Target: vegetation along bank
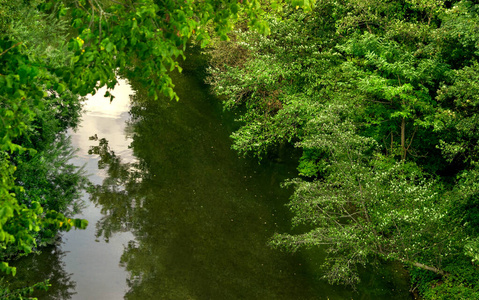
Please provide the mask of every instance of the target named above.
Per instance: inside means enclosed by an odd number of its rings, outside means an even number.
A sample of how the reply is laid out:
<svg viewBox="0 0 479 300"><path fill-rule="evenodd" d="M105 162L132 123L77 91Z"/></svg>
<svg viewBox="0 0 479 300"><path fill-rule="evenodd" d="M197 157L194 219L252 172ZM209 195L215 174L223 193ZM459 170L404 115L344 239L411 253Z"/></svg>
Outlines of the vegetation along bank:
<svg viewBox="0 0 479 300"><path fill-rule="evenodd" d="M222 97L226 109L238 110L242 126L233 135L233 147L241 153L254 155L261 159L272 158L280 145L291 144L303 153L298 165L299 177L284 183L295 190L289 205L295 216L292 223L302 231L296 234L279 233L272 237L271 246L292 252L302 247L322 247L329 255L323 263L325 277L332 283L356 285L360 266L386 261L401 262L410 272L414 288L426 299L479 299L477 263L479 256L478 162L479 50L479 5L473 1L405 0L274 1L267 4L257 1L165 1L29 0L31 1L0 1L0 177L0 219L1 271L8 274L16 271L6 262L12 257L27 254L54 240L58 231L85 227L88 221L71 218L78 207L78 192L89 185L80 171L67 163L73 152L66 143L65 130L78 122L82 97L104 86L114 88L117 75L145 74L140 81L153 99L162 94L177 99L169 72L179 67L187 42L192 40L208 48L211 66L208 79L215 93ZM2 283L0 295L12 298L28 294L30 287L14 291Z"/></svg>

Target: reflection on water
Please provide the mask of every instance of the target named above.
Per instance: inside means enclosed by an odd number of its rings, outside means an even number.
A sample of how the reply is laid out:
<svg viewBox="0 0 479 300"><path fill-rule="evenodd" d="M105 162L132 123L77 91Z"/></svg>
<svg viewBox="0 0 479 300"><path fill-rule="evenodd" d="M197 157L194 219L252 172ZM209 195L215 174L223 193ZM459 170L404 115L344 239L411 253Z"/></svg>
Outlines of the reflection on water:
<svg viewBox="0 0 479 300"><path fill-rule="evenodd" d="M123 249L134 236L129 232L120 232L114 237L106 241L97 239L95 225L103 218L105 211L101 206L97 206L89 201L89 195L85 194L84 198L87 206L79 217L88 219L90 224L86 230L74 230L64 234L62 247L67 253L64 258L67 272L72 273L72 278L76 283L75 293L70 299L122 299L126 289L127 271L119 265L119 263ZM134 93L125 80L120 80L114 91L115 98L111 104L110 99L103 97L105 90L101 90L94 96L90 96L84 108L85 109L79 129L70 133L73 145L79 149L74 163L78 165L86 164L85 169L91 181L95 184L101 184L108 176L104 167L109 163L98 153L89 152L92 146L98 146L98 141L94 138L100 136L108 139L109 143L115 148L117 154L121 155L123 162L135 161L132 150L128 148L132 140L127 134L126 123L129 119L130 96Z"/></svg>
<svg viewBox="0 0 479 300"><path fill-rule="evenodd" d="M47 300L59 300L70 299L76 293L74 292L76 285L72 278L72 274L65 271L65 264L63 260L66 254L57 245L44 248L41 253L36 254L25 257L15 263L18 272L15 278L7 278L11 282L15 281L15 285L11 286L14 288L20 288L31 285L34 283L48 279L51 286L47 292L43 291L38 291L35 295L38 299Z"/></svg>

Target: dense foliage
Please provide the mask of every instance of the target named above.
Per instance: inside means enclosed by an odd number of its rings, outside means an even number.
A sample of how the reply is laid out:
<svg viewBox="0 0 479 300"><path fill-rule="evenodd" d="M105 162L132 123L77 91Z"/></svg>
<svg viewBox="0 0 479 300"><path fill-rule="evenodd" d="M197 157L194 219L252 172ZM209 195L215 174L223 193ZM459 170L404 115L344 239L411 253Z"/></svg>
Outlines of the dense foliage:
<svg viewBox="0 0 479 300"><path fill-rule="evenodd" d="M58 91L58 78L53 71L64 66L70 55L63 40L68 30L67 24L56 17L41 13L37 8L35 2L4 2L0 3L1 66L0 87L2 91L0 105L0 155L1 159L0 206L0 251L1 271L14 276L17 269L8 265L8 260L27 254L55 241L59 230L68 230L73 227L85 228L87 220L71 219L81 206L80 200L80 191L87 187L88 183L81 169L68 162L75 154L66 135L67 128L75 126L79 118L81 107L81 99L69 90ZM10 277L5 275L0 282L0 299L19 299L26 297L35 289L45 289L48 285L48 281L38 283L28 286L11 286Z"/></svg>
<svg viewBox="0 0 479 300"><path fill-rule="evenodd" d="M290 143L303 150L298 169L301 177L285 183L296 187L290 205L295 214L294 224L303 226L303 234L277 234L271 242L275 246L291 250L304 246L323 246L330 255L324 263L327 278L332 282L354 284L359 280L356 267L379 260L396 260L410 267L413 280L425 298L478 298L476 265L479 258L478 211L478 105L479 7L474 1L460 0L349 0L289 1L293 6L282 7L282 1L274 1L264 10L259 1L229 1L225 0L185 1L139 0L134 1L64 0L28 0L24 1L0 1L0 220L1 272L15 273L5 260L10 256L29 252L53 239L58 230L86 227L86 221L69 219L79 189L86 184L79 170L67 164L72 152L65 144L64 131L78 120L82 96L96 92L101 86L114 87L117 74L144 74L140 83L148 87L149 96L156 99L159 93L176 98L168 72L178 68L187 42L194 36L203 46L210 40L211 27L223 40L239 16L259 31L238 30L231 42L218 42L212 52L211 84L229 109L241 109L243 126L233 135L237 151L263 156L272 155L279 144ZM5 288L2 296L14 296Z"/></svg>
<svg viewBox="0 0 479 300"><path fill-rule="evenodd" d="M258 1L228 1L224 0L188 1L137 0L131 1L88 0L37 0L11 1L1 0L0 5L0 238L0 271L15 275L16 270L6 262L10 257L29 253L54 239L59 230L68 230L74 227L84 229L88 221L69 218L78 207L77 199L80 191L87 183L79 169L67 163L73 152L69 146L65 134L66 129L75 125L79 117L82 95L95 94L102 85L112 89L116 85L118 75L143 74L139 80L147 89L150 97L157 99L159 94L164 94L171 98L177 98L168 72L180 68L177 61L183 54L187 42L194 34L196 40L204 45L209 41L212 27L217 35L224 38L240 14L250 19L249 25L264 33L269 31L262 18L263 10ZM0 286L0 297L20 298L29 293L32 287L15 291ZM294 4L311 8L311 3L298 2ZM113 97L108 91L105 96ZM282 1L274 1L276 6Z"/></svg>
<svg viewBox="0 0 479 300"><path fill-rule="evenodd" d="M1 198L0 228L1 260L23 253L28 253L38 246L50 242L55 236L58 229L68 230L73 226L82 228L86 226L86 220L72 220L68 218L78 207L78 191L87 184L80 170L67 162L74 155L65 134L67 128L75 125L79 117L82 101L70 91L57 91L58 79L51 70L64 66L64 62L69 56L62 39L68 29L62 21L39 12L34 5L18 2L8 3L2 2L0 19L1 25L1 71L0 82L1 94L0 115L2 122L0 129L1 165L2 180L0 188ZM15 274L15 269L2 262L1 271Z"/></svg>
<svg viewBox="0 0 479 300"><path fill-rule="evenodd" d="M287 9L280 15L269 15L270 33L267 37L248 30L237 30L231 42L217 42L210 51L211 63L209 82L217 94L222 96L226 109L239 109L243 126L232 135L235 149L244 154L252 154L261 158L273 155L280 144L289 143L303 150L298 169L300 177L285 183L296 187L289 206L296 215L292 223L304 232L299 234L278 233L270 242L273 246L293 251L301 247L323 247L329 256L323 263L326 278L335 283L356 284L359 280L357 267L379 261L392 260L401 262L411 270L412 280L426 299L479 299L477 263L479 258L478 211L477 111L479 86L478 60L479 56L479 6L472 1L410 0L325 1L317 1L313 11L307 14L301 9Z"/></svg>

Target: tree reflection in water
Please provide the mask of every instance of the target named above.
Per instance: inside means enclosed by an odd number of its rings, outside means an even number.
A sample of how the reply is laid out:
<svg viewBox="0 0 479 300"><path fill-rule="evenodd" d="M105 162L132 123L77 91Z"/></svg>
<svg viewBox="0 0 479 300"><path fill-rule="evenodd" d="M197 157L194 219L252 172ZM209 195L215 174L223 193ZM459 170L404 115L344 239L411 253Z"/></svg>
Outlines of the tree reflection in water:
<svg viewBox="0 0 479 300"><path fill-rule="evenodd" d="M91 201L97 205L101 205L101 212L104 216L96 223L96 237L102 237L108 242L113 233L131 231L131 215L134 211L135 200L130 196L136 193L135 189L137 180L136 176L140 176L140 172L135 172L135 164L129 163L122 163L120 158L109 147L108 142L105 138L97 139L99 143L99 146L91 146L88 153L99 155L98 168L107 170L107 175L104 179L102 184L96 186L91 192Z"/></svg>
<svg viewBox="0 0 479 300"><path fill-rule="evenodd" d="M37 291L31 296L44 300L64 300L71 299L75 292L76 283L71 278L72 274L65 272L65 264L63 261L65 254L61 249L59 245L44 247L40 253L27 256L20 259L12 263L17 269L17 273L14 279L10 279L5 275L5 279L16 284L10 286L11 289L29 286L37 282L40 277L43 281L48 279L51 285L47 291Z"/></svg>

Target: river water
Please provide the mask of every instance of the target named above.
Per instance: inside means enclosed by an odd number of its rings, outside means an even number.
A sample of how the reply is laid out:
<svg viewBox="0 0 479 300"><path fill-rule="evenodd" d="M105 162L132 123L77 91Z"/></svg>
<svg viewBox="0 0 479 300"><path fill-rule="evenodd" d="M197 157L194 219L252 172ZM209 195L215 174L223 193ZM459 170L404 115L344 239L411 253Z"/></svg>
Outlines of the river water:
<svg viewBox="0 0 479 300"><path fill-rule="evenodd" d="M318 266L324 255L319 251L303 251L295 254L283 253L266 246L273 233L290 231L290 215L286 207L291 190L279 188L281 182L296 175L294 150L280 149L277 159L258 164L254 159L241 158L232 150L229 135L235 127L234 115L222 112L220 101L212 96L200 78L186 68L184 74L174 74L175 89L181 101L150 101L140 87L132 88L127 80L121 80L112 93L117 97L112 103L100 92L88 98L79 130L70 132L74 147L79 149L75 164L84 166L96 188L84 197L86 205L80 217L89 219L87 230L73 230L63 235L61 244L45 249L41 254L23 259L16 264L31 281L50 278L52 285L48 292L38 295L40 299L410 299L407 281L399 269L390 266L364 271L363 282L356 291L342 286L332 286L321 280Z"/></svg>

